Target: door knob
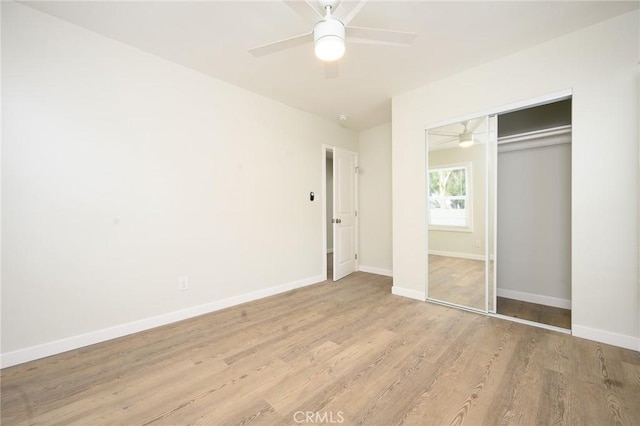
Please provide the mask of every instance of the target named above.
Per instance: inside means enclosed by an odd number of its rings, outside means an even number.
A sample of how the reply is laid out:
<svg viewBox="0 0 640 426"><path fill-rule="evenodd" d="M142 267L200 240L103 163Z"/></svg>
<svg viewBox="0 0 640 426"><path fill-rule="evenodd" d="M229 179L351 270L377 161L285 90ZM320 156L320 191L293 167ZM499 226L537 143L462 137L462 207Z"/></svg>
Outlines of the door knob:
<svg viewBox="0 0 640 426"><path fill-rule="evenodd" d="M341 223L341 219L336 219L336 223Z"/></svg>

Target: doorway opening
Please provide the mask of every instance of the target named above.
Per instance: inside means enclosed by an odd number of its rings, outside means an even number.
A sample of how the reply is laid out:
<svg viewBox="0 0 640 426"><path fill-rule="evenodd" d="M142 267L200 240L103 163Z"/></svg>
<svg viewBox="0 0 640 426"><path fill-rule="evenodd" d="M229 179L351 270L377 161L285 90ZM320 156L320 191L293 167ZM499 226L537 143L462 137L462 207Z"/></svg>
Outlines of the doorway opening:
<svg viewBox="0 0 640 426"><path fill-rule="evenodd" d="M326 273L327 275L326 280L333 281L333 227L332 223L333 213L333 150L327 150L326 153L325 163L326 177L325 182L326 206L325 210L326 214L325 223L326 228L325 232L326 246Z"/></svg>
<svg viewBox="0 0 640 426"><path fill-rule="evenodd" d="M572 99L568 99L498 115L497 197L497 314L567 330L571 329L571 106Z"/></svg>

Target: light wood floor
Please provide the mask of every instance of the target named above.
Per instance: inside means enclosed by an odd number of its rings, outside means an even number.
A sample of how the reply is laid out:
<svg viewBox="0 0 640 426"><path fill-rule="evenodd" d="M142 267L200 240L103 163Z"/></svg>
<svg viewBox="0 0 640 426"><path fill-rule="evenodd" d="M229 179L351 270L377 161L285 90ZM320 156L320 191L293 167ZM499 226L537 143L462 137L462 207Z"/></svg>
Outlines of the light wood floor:
<svg viewBox="0 0 640 426"><path fill-rule="evenodd" d="M428 255L428 273L429 297L434 299L485 311L485 261L435 255ZM489 299L493 304L493 289L491 286Z"/></svg>
<svg viewBox="0 0 640 426"><path fill-rule="evenodd" d="M339 282L322 283L156 329L6 369L1 372L2 425L181 425L192 424L215 425L251 424L266 425L295 425L299 411L311 411L313 418L341 420L347 425L543 425L552 424L583 425L640 424L640 354L630 351L508 321L391 295L391 278L357 272Z"/></svg>
<svg viewBox="0 0 640 426"><path fill-rule="evenodd" d="M430 298L457 304L482 310L485 310L485 263L482 261L434 255L428 255L428 293Z"/></svg>
<svg viewBox="0 0 640 426"><path fill-rule="evenodd" d="M571 330L571 310L548 306L499 297L497 299L497 313L500 314L554 326Z"/></svg>
<svg viewBox="0 0 640 426"><path fill-rule="evenodd" d="M484 283L485 265L484 261L434 255L429 255L429 297L438 300L483 310L485 305ZM567 329L571 329L571 310L557 308L498 297L496 312L500 314ZM488 299L492 302L493 294L491 291Z"/></svg>

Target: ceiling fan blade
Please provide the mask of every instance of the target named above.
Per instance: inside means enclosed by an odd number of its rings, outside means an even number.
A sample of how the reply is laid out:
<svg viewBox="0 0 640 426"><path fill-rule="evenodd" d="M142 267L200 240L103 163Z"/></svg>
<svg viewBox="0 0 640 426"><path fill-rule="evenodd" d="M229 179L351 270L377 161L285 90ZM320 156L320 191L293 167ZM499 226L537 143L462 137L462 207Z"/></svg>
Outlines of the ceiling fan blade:
<svg viewBox="0 0 640 426"><path fill-rule="evenodd" d="M345 25L347 25L360 11L364 7L368 0L361 0L357 1L342 1L336 9L333 15L335 17Z"/></svg>
<svg viewBox="0 0 640 426"><path fill-rule="evenodd" d="M293 47L304 44L309 43L313 41L313 33L307 33L263 45L250 49L249 51L253 56L258 57L274 53Z"/></svg>
<svg viewBox="0 0 640 426"><path fill-rule="evenodd" d="M396 46L410 46L418 35L415 33L410 33L406 32L385 30L368 28L347 26L345 28L347 41L354 42L389 45Z"/></svg>
<svg viewBox="0 0 640 426"><path fill-rule="evenodd" d="M458 141L459 139L458 137L455 137L451 138L441 141L437 143L436 144L436 145L440 145L448 143L455 141Z"/></svg>
<svg viewBox="0 0 640 426"><path fill-rule="evenodd" d="M460 134L456 132L449 132L433 131L429 131L430 136L431 135L444 136L459 137Z"/></svg>
<svg viewBox="0 0 640 426"><path fill-rule="evenodd" d="M331 62L324 62L325 76L326 79L334 79L338 77L339 73L339 65L338 61L333 61Z"/></svg>
<svg viewBox="0 0 640 426"><path fill-rule="evenodd" d="M306 21L313 25L323 18L323 13L313 4L319 4L315 0L312 4L309 0L283 0L283 2Z"/></svg>
<svg viewBox="0 0 640 426"><path fill-rule="evenodd" d="M476 123L469 129L467 133L474 133L480 125L484 122L484 118L482 117L477 119Z"/></svg>

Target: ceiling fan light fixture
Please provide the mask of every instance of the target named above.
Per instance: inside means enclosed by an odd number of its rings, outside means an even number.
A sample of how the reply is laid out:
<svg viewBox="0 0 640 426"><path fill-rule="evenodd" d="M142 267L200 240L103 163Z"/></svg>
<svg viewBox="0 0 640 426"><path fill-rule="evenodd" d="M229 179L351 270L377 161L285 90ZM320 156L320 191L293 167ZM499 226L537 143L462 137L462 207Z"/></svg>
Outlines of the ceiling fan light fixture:
<svg viewBox="0 0 640 426"><path fill-rule="evenodd" d="M315 52L317 58L323 61L334 61L339 59L345 54L345 32L344 25L337 20L330 17L317 23L313 32L314 36Z"/></svg>
<svg viewBox="0 0 640 426"><path fill-rule="evenodd" d="M459 142L459 146L463 148L469 147L473 145L474 143L474 139L473 134L462 134L464 135L460 135Z"/></svg>

